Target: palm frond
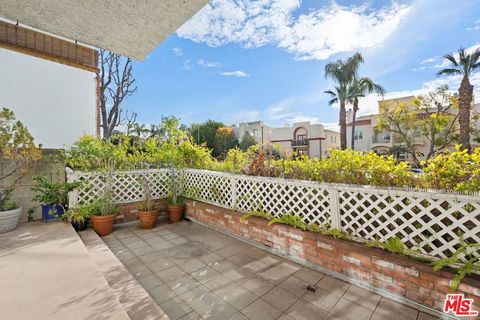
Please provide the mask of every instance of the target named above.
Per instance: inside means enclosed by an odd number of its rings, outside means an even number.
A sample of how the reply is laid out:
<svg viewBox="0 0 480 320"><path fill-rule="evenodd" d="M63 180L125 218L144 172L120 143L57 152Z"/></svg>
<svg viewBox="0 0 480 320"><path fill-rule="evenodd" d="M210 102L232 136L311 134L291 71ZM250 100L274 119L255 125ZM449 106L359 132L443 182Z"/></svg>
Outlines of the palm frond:
<svg viewBox="0 0 480 320"><path fill-rule="evenodd" d="M453 68L446 68L437 72L437 76L446 75L460 75L464 73L461 70Z"/></svg>

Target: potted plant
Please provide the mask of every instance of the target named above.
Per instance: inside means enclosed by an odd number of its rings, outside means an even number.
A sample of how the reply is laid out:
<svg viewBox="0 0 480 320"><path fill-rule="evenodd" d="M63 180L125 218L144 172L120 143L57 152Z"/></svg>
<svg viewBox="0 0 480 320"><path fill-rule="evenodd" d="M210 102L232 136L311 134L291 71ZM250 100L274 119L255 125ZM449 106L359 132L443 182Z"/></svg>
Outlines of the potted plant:
<svg viewBox="0 0 480 320"><path fill-rule="evenodd" d="M34 163L41 158L41 149L35 145L34 140L28 130L20 121L16 120L13 112L7 108L3 108L0 112L0 159L6 160L6 165L0 175L0 211L0 233L7 232L13 230L17 227L22 212L22 208L16 203L11 201L12 194L15 187L28 172L29 167Z"/></svg>
<svg viewBox="0 0 480 320"><path fill-rule="evenodd" d="M151 194L150 188L147 180L145 176L143 176L142 181L144 192L145 197L143 201L138 205L138 215L141 225L142 229L150 229L156 227L157 216L159 210L154 208L154 203Z"/></svg>
<svg viewBox="0 0 480 320"><path fill-rule="evenodd" d="M42 220L47 221L53 221L60 217L66 211L68 200L68 193L79 187L80 183L79 182L65 183L56 183L50 182L46 176L37 176L33 177L35 184L31 189L36 194L31 200L41 203L42 209Z"/></svg>
<svg viewBox="0 0 480 320"><path fill-rule="evenodd" d="M66 222L70 222L75 230L78 232L78 231L82 231L86 229L87 228L91 213L91 206L89 205L84 205L79 207L68 210L61 218Z"/></svg>
<svg viewBox="0 0 480 320"><path fill-rule="evenodd" d="M183 215L185 210L185 204L183 198L178 196L179 195L172 195L166 199L167 207L168 218L171 223L179 222L183 219Z"/></svg>
<svg viewBox="0 0 480 320"><path fill-rule="evenodd" d="M113 229L113 224L118 210L115 202L110 192L106 191L101 197L97 198L91 206L89 212L91 215L91 220L93 228L99 236L103 236L107 235L111 233Z"/></svg>
<svg viewBox="0 0 480 320"><path fill-rule="evenodd" d="M185 159L181 149L182 143L187 138L185 132L179 129L179 120L173 117L171 118L165 118L162 123L162 131L165 132L165 139L162 146L166 152L168 165L170 169L169 196L166 200L167 208L168 218L171 223L174 223L182 220L185 207L184 202L180 195L181 191L179 179L182 177L177 174L179 169L185 166Z"/></svg>

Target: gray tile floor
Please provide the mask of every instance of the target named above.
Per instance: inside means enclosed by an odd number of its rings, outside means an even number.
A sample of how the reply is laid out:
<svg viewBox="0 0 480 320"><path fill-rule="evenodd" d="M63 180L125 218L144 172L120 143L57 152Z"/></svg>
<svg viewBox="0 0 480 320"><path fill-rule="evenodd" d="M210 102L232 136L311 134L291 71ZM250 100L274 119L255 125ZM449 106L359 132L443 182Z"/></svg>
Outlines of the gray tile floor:
<svg viewBox="0 0 480 320"><path fill-rule="evenodd" d="M357 287L296 264L258 249L241 241L192 222L185 221L177 224L164 223L151 230L142 230L136 225L127 225L116 228L113 234L103 238L105 242L131 273L168 315L172 319L236 319L266 320L270 319L295 320L325 319L360 320L367 319L426 320L435 318L411 308L384 298ZM314 286L317 290L313 293L306 289L308 285Z"/></svg>

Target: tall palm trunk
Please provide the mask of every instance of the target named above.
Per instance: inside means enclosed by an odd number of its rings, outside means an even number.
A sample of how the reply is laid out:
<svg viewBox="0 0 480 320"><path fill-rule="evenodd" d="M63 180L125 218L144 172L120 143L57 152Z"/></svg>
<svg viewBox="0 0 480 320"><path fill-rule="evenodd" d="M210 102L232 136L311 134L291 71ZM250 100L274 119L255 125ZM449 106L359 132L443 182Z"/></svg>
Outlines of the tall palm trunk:
<svg viewBox="0 0 480 320"><path fill-rule="evenodd" d="M460 107L458 119L460 127L460 133L459 142L462 146L462 150L463 149L471 150L470 141L470 135L469 131L470 127L470 112L471 104L473 96L473 87L470 83L468 76L465 75L462 80L459 90L459 103Z"/></svg>
<svg viewBox="0 0 480 320"><path fill-rule="evenodd" d="M346 102L344 99L340 99L339 121L340 129L340 148L344 151L347 147L347 141L346 120Z"/></svg>
<svg viewBox="0 0 480 320"><path fill-rule="evenodd" d="M351 146L352 150L355 150L354 146L355 136L355 130L356 114L359 108L358 106L359 102L357 97L356 99L355 97L353 105L352 125L351 142Z"/></svg>

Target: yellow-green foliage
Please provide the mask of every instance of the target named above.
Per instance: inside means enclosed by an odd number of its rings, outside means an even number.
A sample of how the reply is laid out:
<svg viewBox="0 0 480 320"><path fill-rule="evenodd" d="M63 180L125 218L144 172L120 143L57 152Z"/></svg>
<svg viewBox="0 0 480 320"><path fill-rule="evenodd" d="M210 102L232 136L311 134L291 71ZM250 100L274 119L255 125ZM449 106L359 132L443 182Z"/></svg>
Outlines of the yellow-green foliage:
<svg viewBox="0 0 480 320"><path fill-rule="evenodd" d="M236 173L240 173L243 168L247 165L248 161L248 157L247 153L238 148L233 148L228 151L224 161L218 162L213 163L210 169L220 171Z"/></svg>
<svg viewBox="0 0 480 320"><path fill-rule="evenodd" d="M429 160L425 167L421 176L424 187L429 188L452 190L467 192L473 192L480 191L480 149L476 149L470 154L465 150L460 150L458 146L454 151L445 153Z"/></svg>
<svg viewBox="0 0 480 320"><path fill-rule="evenodd" d="M144 140L139 143L133 143L131 138L124 136L117 137L115 143L90 136L83 136L78 140L69 148L64 151L64 155L68 166L74 169L84 171L92 171L109 169L124 170L149 167L159 168L169 166L172 162L177 167L200 168L200 169L212 167L214 162L209 149L202 145L193 144L189 139L176 143L170 143L167 141L159 141L153 138L149 138Z"/></svg>
<svg viewBox="0 0 480 320"><path fill-rule="evenodd" d="M308 180L330 183L338 183L393 187L414 187L442 189L466 192L480 191L480 148L470 154L466 151L457 150L430 159L424 166L424 173L414 179L409 163L397 161L391 156L384 156L373 153L364 154L359 151L331 149L329 159L310 158L306 156L298 157L284 156L280 158L262 150L257 146L250 147L246 152L236 148L229 150L224 161L215 160L211 155L211 150L203 145L196 145L186 137L180 139L160 141L154 137L139 141L125 136L116 136L115 143L89 136L83 136L65 151L66 164L76 170L90 171L110 169L125 170L150 167L155 168L168 167L172 164L178 168L194 168L245 174Z"/></svg>
<svg viewBox="0 0 480 320"><path fill-rule="evenodd" d="M313 180L322 182L372 185L381 186L393 186L400 187L412 185L412 175L409 164L404 162L396 163L395 159L391 156L382 156L372 152L372 153L363 154L360 152L349 150L340 150L332 149L330 152L330 159L320 160L316 158L302 157L296 159L284 160L278 160L276 165L283 166L286 177L291 178Z"/></svg>

